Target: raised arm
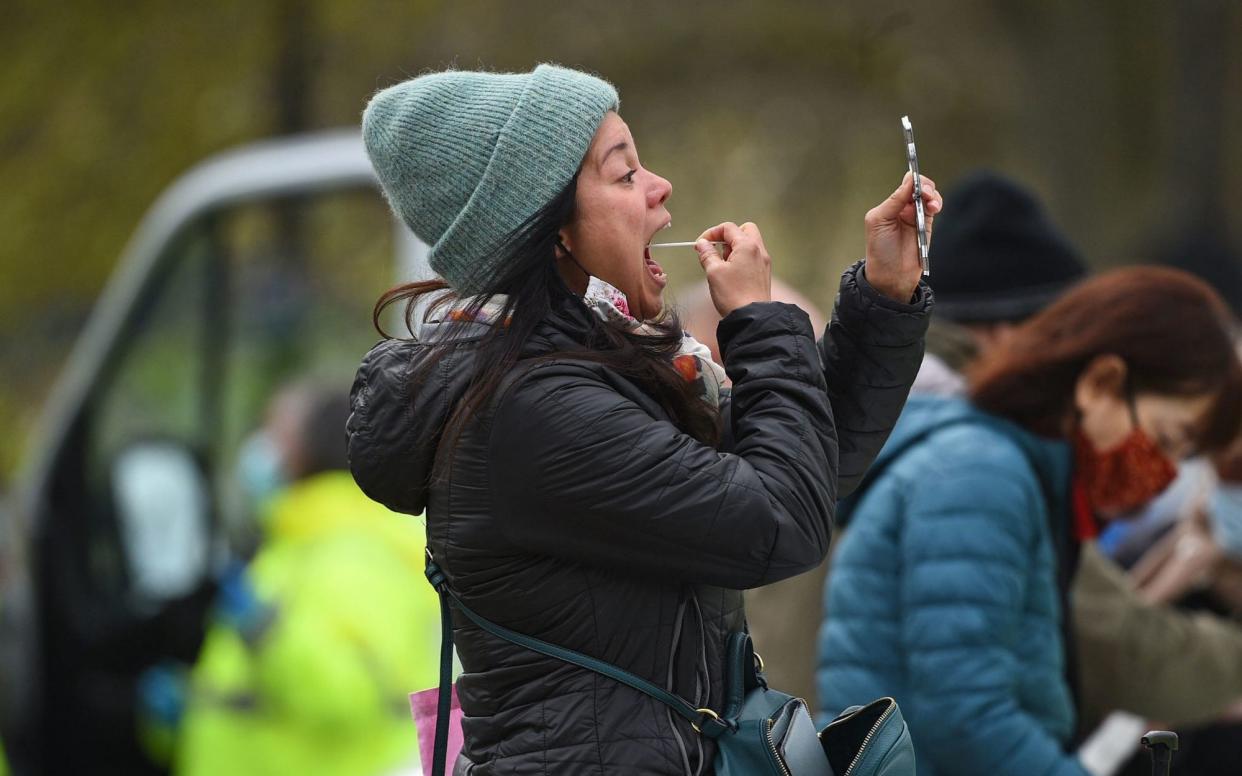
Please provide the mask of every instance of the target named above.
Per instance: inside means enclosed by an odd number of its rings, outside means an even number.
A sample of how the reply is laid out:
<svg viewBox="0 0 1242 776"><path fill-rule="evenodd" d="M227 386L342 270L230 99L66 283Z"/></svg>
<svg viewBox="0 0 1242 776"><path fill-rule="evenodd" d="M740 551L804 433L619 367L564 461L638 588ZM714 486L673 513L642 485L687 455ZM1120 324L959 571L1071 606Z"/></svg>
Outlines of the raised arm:
<svg viewBox="0 0 1242 776"><path fill-rule="evenodd" d="M816 567L826 554L835 504L836 436L809 319L792 304L751 303L730 313L721 323L719 334L733 385L735 443L733 453L721 453L658 419L655 404L597 366L563 362L535 367L500 398L492 427L493 499L508 540L533 551L657 578L689 580L737 589L761 586Z"/></svg>
<svg viewBox="0 0 1242 776"><path fill-rule="evenodd" d="M854 491L887 439L904 406L924 353L924 340L932 305L932 292L925 282L918 285L907 303L896 302L876 290L867 279L861 260L844 273L831 320L818 346L840 440L839 497L844 498Z"/></svg>
<svg viewBox="0 0 1242 776"><path fill-rule="evenodd" d="M831 321L819 344L820 357L840 439L840 464L838 472L838 497L845 498L855 490L889 435L900 414L923 358L925 334L933 301L931 290L923 278L915 224L913 179L908 173L899 187L865 216L866 258L845 271ZM926 222L929 237L943 202L933 180L922 177L922 194L928 217ZM717 239L715 234L705 233L704 238Z"/></svg>

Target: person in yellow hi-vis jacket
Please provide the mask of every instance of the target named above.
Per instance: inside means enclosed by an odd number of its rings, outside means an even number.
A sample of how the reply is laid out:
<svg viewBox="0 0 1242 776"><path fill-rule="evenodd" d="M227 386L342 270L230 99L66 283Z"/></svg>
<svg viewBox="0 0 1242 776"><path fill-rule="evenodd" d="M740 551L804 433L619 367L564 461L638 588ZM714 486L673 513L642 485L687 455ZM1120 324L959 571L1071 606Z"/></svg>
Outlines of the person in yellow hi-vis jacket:
<svg viewBox="0 0 1242 776"><path fill-rule="evenodd" d="M439 602L423 576L425 538L422 521L390 512L362 494L346 469L343 437L349 398L343 393L318 393L302 385L279 395L249 459L276 461L269 484L290 480L265 501L265 539L252 562L225 577L216 616L190 679L184 721L175 756L175 772L187 776L203 774L383 774L417 761L417 734L409 713L408 694L437 684L439 633Z"/></svg>

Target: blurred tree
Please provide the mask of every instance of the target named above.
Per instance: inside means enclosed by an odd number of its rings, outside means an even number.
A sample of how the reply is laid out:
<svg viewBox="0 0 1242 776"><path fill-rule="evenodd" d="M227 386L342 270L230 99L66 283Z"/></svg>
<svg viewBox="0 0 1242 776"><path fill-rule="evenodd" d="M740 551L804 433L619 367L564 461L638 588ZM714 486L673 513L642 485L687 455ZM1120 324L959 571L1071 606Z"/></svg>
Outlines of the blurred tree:
<svg viewBox="0 0 1242 776"><path fill-rule="evenodd" d="M1242 85L1242 11L1233 0L996 3L960 0L912 9L894 0L720 2L420 0L219 0L210 4L128 3L123 14L101 3L49 4L20 0L8 4L0 36L8 67L0 89L0 285L0 374L0 427L26 432L47 386L129 234L152 199L179 173L207 154L245 140L314 128L355 125L367 97L378 88L429 69L448 67L526 70L541 60L599 71L618 85L645 163L673 181L674 236L687 239L716 221L750 219L762 225L780 274L827 304L840 270L862 252L860 220L866 209L893 189L904 168L897 118L908 112L914 121L924 170L946 186L970 167L993 166L1025 179L1046 197L1054 214L1098 265L1150 256L1153 237L1196 228L1193 214L1227 213L1226 182L1242 178L1242 143L1237 142ZM698 268L690 254L665 260L676 285L695 277ZM1242 222L1221 216L1217 231L1236 259ZM0 448L0 472L11 470L21 446Z"/></svg>

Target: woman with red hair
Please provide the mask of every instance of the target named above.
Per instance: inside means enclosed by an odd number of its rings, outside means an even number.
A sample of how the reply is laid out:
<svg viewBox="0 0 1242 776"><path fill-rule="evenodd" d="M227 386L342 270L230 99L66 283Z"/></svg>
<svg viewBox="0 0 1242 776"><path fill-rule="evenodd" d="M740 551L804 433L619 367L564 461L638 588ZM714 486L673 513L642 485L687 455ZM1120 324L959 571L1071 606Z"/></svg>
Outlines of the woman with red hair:
<svg viewBox="0 0 1242 776"><path fill-rule="evenodd" d="M818 680L822 710L830 716L859 699L892 694L901 705L916 747L920 774L1084 774L1082 766L1066 749L1074 733L1073 690L1076 672L1070 656L1065 594L1076 567L1078 547L1106 522L1145 503L1170 484L1180 458L1225 444L1236 435L1242 416L1242 369L1235 349L1236 323L1212 289L1184 272L1134 267L1105 274L1082 284L1015 331L1009 343L985 359L972 376L970 400L912 399L854 503L849 532L842 539L828 583Z"/></svg>

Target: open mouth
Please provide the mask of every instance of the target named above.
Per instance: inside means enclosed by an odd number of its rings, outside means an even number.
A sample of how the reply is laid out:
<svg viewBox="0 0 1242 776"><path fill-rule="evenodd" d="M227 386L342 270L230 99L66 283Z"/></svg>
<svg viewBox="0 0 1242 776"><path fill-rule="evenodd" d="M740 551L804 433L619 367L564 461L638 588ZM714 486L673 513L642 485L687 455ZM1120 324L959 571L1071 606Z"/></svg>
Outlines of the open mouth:
<svg viewBox="0 0 1242 776"><path fill-rule="evenodd" d="M643 255L645 267L662 289L667 283L667 276L660 265L651 257L649 249L645 247Z"/></svg>
<svg viewBox="0 0 1242 776"><path fill-rule="evenodd" d="M667 284L668 280L667 275L659 264L651 256L649 247L645 246L643 253L643 258L645 266L647 270L662 290ZM670 227L672 221L659 228L656 233ZM649 237L648 246L655 235L654 234Z"/></svg>

